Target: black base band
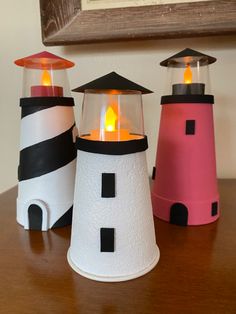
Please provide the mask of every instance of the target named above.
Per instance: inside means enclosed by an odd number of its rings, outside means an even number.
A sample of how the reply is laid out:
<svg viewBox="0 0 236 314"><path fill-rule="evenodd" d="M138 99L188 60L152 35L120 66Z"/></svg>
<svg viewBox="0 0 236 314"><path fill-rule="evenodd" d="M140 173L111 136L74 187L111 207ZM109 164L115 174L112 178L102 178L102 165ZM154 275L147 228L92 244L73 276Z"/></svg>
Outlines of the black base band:
<svg viewBox="0 0 236 314"><path fill-rule="evenodd" d="M122 155L134 153L144 151L148 148L147 136L142 137L144 138L132 140L116 142L110 141L98 141L90 140L79 137L77 139L77 149L83 151L94 153L110 155Z"/></svg>
<svg viewBox="0 0 236 314"><path fill-rule="evenodd" d="M214 104L214 96L212 95L167 95L161 97L161 105L169 104L182 103L193 103Z"/></svg>
<svg viewBox="0 0 236 314"><path fill-rule="evenodd" d="M27 97L25 98L21 98L20 101L20 107L37 106L41 106L39 107L45 106L49 107L58 106L74 106L74 99L71 97Z"/></svg>
<svg viewBox="0 0 236 314"><path fill-rule="evenodd" d="M74 106L74 99L70 97L31 97L26 98L21 98L20 101L20 105L22 108L21 114L21 118L23 118L29 115L52 107L59 106L63 106L70 107Z"/></svg>

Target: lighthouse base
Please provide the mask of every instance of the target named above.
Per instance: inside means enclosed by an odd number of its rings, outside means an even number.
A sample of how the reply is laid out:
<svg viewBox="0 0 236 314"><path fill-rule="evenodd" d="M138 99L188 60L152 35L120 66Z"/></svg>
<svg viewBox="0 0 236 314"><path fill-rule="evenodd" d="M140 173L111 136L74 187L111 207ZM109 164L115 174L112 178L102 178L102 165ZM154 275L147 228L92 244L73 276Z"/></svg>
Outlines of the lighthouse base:
<svg viewBox="0 0 236 314"><path fill-rule="evenodd" d="M46 231L49 229L57 227L62 227L71 224L74 187L74 182L76 161L75 159L63 167L49 173L36 178L20 181L18 185L17 212L16 218L18 223L23 226L27 230L37 230Z"/></svg>
<svg viewBox="0 0 236 314"><path fill-rule="evenodd" d="M154 213L155 216L165 221L169 222L173 224L185 226L188 225L192 226L208 224L216 221L219 217L219 196L217 195L213 198L211 200L194 202L188 201L178 200L174 200L166 199L157 195L154 193L152 193L152 201Z"/></svg>
<svg viewBox="0 0 236 314"><path fill-rule="evenodd" d="M90 273L88 273L84 271L75 265L72 260L70 254L70 249L68 250L67 257L68 262L72 269L79 274L89 279L102 282L118 282L131 280L142 276L149 272L155 267L159 260L160 256L160 252L158 247L156 245L156 255L154 259L151 263L151 264L142 270L132 274L119 276L102 276Z"/></svg>

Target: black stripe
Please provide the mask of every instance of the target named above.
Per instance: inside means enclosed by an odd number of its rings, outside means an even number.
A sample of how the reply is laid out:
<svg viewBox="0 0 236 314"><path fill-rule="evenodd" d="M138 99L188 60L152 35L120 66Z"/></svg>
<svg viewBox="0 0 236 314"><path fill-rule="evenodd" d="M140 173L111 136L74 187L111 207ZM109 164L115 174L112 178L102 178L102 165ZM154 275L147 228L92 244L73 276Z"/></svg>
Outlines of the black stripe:
<svg viewBox="0 0 236 314"><path fill-rule="evenodd" d="M115 142L109 141L98 141L90 140L79 137L77 139L77 149L80 150L88 152L95 153L111 155L121 155L134 153L144 151L148 148L147 136L145 136L141 139L132 140L126 141Z"/></svg>
<svg viewBox="0 0 236 314"><path fill-rule="evenodd" d="M77 153L75 145L73 142L73 137L72 132L74 125L65 132L55 137L50 139L31 146L24 149L20 151L19 177L19 181L25 180L37 177L56 170L64 166L69 163L76 158Z"/></svg>
<svg viewBox="0 0 236 314"><path fill-rule="evenodd" d="M161 105L169 104L182 103L193 103L214 104L214 96L212 95L169 95L165 96L162 96L161 99Z"/></svg>
<svg viewBox="0 0 236 314"><path fill-rule="evenodd" d="M21 98L20 101L20 105L22 108L21 114L21 118L23 118L29 115L37 112L42 110L57 106L74 106L74 99L70 97L29 97L27 98Z"/></svg>
<svg viewBox="0 0 236 314"><path fill-rule="evenodd" d="M53 106L49 105L51 106L30 106L22 107L21 115L21 119L29 115L37 112L43 110L53 107L54 107L57 105Z"/></svg>
<svg viewBox="0 0 236 314"><path fill-rule="evenodd" d="M52 227L53 228L63 227L71 224L72 220L73 206L62 215L64 216L62 216L56 221Z"/></svg>

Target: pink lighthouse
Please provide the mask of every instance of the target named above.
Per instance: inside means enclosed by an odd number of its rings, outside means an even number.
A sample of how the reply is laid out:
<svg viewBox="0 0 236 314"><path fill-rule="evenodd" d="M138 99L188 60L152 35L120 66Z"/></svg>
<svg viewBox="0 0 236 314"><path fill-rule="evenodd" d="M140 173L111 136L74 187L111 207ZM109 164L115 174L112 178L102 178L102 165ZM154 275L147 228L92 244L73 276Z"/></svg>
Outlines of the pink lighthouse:
<svg viewBox="0 0 236 314"><path fill-rule="evenodd" d="M160 63L161 66L166 66L169 74L168 80L169 84L166 96L162 96L161 101L162 108L156 162L156 166L153 171L152 201L155 215L160 218L171 223L184 226L189 225L201 225L210 223L219 218L219 198L217 186L213 116L213 109L214 97L210 95L209 84L208 65L215 62L215 58L190 49L186 49Z"/></svg>

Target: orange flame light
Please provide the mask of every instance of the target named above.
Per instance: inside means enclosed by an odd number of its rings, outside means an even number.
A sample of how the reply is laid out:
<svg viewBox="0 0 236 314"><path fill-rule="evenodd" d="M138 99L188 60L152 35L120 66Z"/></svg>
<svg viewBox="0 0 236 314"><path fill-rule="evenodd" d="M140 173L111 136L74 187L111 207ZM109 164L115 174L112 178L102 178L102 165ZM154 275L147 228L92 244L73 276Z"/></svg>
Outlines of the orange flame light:
<svg viewBox="0 0 236 314"><path fill-rule="evenodd" d="M44 86L50 86L52 85L50 73L46 70L43 70L41 78L41 84Z"/></svg>
<svg viewBox="0 0 236 314"><path fill-rule="evenodd" d="M184 72L184 83L187 84L191 84L192 82L192 73L190 65L187 65L187 67L185 71Z"/></svg>
<svg viewBox="0 0 236 314"><path fill-rule="evenodd" d="M106 112L105 117L105 131L111 132L115 131L116 121L117 120L117 116L111 106L109 106Z"/></svg>
<svg viewBox="0 0 236 314"><path fill-rule="evenodd" d="M121 122L121 118L118 105L114 99L110 101L109 105L105 113L105 115L104 116L102 111L102 117L104 117L104 122L102 128L94 129L90 131L89 135L84 135L83 138L91 140L102 141L126 141L136 139L140 139L144 136L140 135L132 134L131 135L129 129L120 127Z"/></svg>

